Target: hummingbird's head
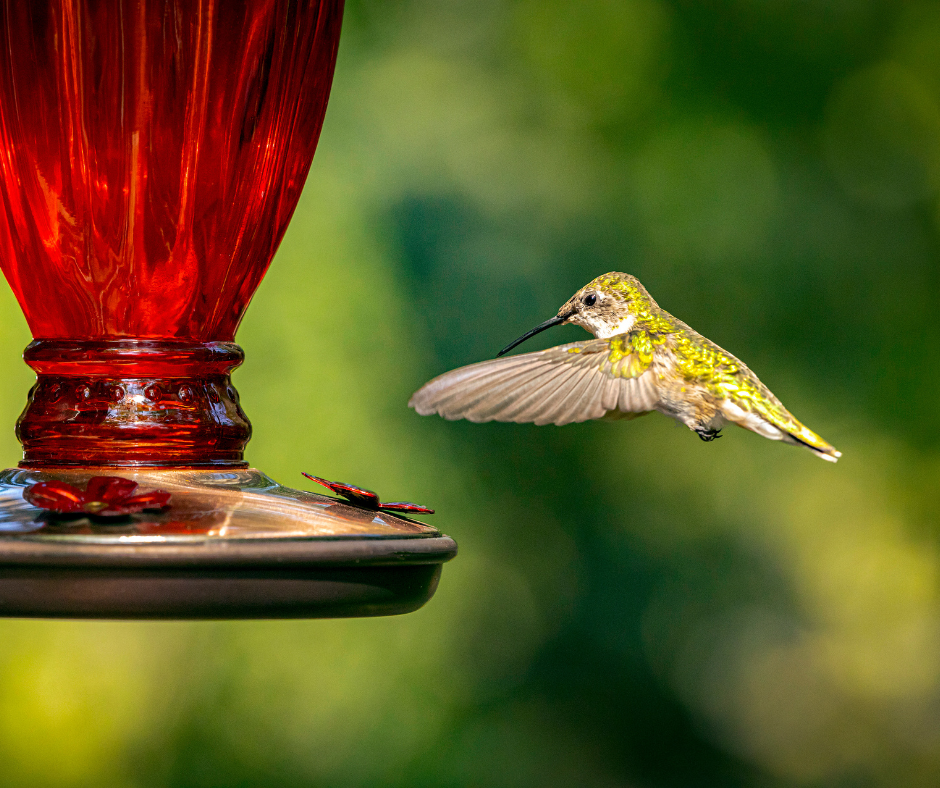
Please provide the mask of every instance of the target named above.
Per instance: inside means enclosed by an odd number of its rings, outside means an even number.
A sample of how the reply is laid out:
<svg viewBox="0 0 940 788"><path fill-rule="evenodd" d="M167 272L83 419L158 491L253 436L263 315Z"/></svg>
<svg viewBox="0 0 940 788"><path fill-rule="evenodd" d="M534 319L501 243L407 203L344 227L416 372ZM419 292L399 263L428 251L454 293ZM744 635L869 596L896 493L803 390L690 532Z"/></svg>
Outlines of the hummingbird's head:
<svg viewBox="0 0 940 788"><path fill-rule="evenodd" d="M502 350L499 357L532 336L550 327L568 323L581 326L593 334L596 338L605 339L631 330L637 319L637 312L646 312L654 302L644 288L635 277L623 273L613 272L598 277L580 290L560 308L556 316L535 327Z"/></svg>

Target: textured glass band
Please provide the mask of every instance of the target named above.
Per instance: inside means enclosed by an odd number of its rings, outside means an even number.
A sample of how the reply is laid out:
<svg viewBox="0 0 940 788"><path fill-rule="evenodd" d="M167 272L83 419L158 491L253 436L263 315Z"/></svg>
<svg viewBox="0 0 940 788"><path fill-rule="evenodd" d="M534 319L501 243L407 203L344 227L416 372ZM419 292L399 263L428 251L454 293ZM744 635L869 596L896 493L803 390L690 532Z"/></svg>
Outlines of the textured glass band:
<svg viewBox="0 0 940 788"><path fill-rule="evenodd" d="M229 373L243 361L243 351L233 343L119 339L86 341L43 339L29 344L23 358L37 373L37 381L30 392L26 408L17 423L17 435L24 448L23 467L94 465L175 467L244 466L243 453L252 429L240 406Z"/></svg>

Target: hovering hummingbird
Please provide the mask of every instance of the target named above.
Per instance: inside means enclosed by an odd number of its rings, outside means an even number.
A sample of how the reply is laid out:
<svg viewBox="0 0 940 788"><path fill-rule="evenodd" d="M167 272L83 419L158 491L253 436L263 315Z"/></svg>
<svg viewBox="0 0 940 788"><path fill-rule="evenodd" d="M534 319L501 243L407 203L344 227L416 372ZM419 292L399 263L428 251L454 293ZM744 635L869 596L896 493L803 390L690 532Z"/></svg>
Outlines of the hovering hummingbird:
<svg viewBox="0 0 940 788"><path fill-rule="evenodd" d="M421 415L437 413L449 420L464 418L474 422L499 421L558 425L600 418L634 418L654 410L666 414L695 432L706 442L716 439L725 423L734 423L767 438L806 447L825 460L835 462L842 454L795 418L745 364L658 306L640 282L631 275L613 271L596 278L567 301L553 318L543 322L508 345L493 359L452 370L426 383L408 402ZM501 358L517 345L548 328L568 323L579 325L594 335L595 339L567 344L542 351Z"/></svg>

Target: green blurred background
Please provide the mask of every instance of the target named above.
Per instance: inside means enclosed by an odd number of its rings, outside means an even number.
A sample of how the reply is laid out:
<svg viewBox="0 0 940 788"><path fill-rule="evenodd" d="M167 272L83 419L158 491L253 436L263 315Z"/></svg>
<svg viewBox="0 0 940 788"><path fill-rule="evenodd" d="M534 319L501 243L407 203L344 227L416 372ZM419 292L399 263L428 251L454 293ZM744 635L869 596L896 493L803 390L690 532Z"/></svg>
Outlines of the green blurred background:
<svg viewBox="0 0 940 788"><path fill-rule="evenodd" d="M242 623L0 622L0 786L548 786L905 788L940 784L940 466L938 410L940 273L940 4L889 0L381 0L350 0L330 109L308 184L287 236L238 336L249 359L235 380L255 429L248 459L283 483L302 486L301 469L433 505L437 524L462 546L430 605L409 616L369 620ZM404 404L419 384L451 367L483 359L549 315L581 285L609 269L635 273L663 306L747 362L794 412L845 453L838 466L734 428L709 445L662 417L563 428L455 423L415 416ZM0 295L2 466L19 460L12 428L33 377L18 356L31 337L7 288ZM541 335L529 350L587 336L567 327Z"/></svg>

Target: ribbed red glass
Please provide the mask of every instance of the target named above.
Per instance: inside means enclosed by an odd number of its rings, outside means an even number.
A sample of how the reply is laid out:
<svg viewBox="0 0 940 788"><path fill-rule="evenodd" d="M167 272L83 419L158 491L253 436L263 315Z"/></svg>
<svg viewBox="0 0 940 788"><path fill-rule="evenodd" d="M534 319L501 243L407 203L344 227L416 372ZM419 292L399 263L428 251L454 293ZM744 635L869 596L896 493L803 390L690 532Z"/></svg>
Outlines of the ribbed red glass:
<svg viewBox="0 0 940 788"><path fill-rule="evenodd" d="M241 356L232 339L249 301L265 273L295 207L311 163L326 108L340 31L341 0L3 0L0 36L0 263L37 341L26 354L40 378L18 426L27 464L238 464L249 431L227 377Z"/></svg>

